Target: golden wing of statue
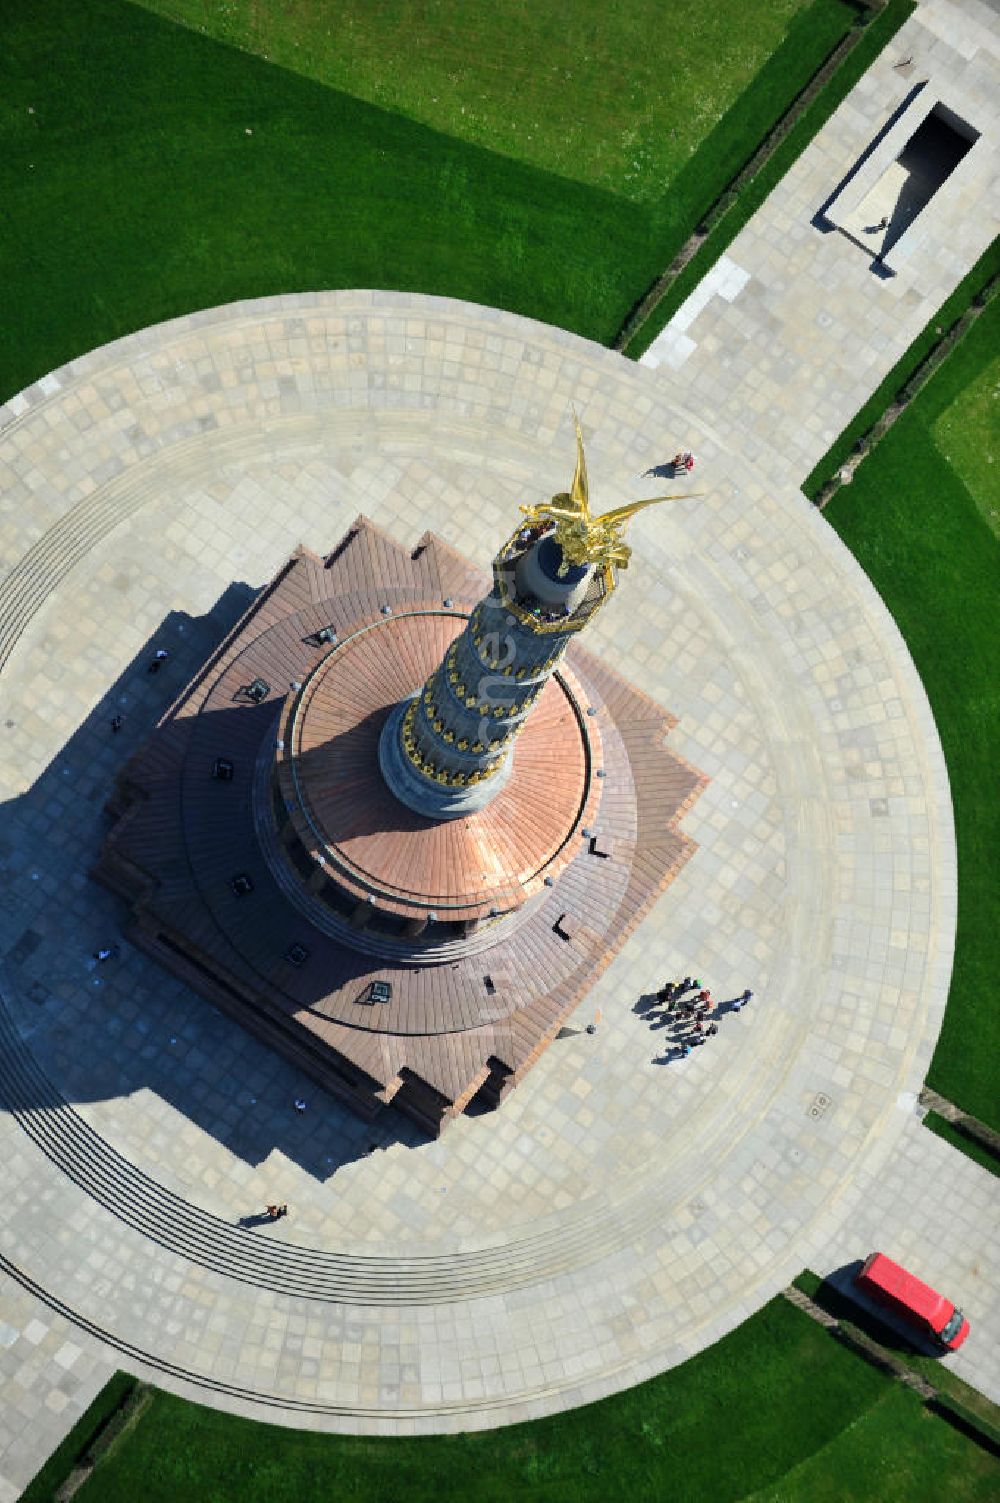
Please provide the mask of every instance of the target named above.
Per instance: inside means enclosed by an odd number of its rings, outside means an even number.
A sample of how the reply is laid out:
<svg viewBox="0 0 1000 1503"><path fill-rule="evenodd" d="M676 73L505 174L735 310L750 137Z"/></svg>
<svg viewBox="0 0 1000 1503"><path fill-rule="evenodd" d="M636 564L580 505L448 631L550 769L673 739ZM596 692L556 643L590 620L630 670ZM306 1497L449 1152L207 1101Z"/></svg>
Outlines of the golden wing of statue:
<svg viewBox="0 0 1000 1503"><path fill-rule="evenodd" d="M594 525L620 525L637 512L645 507L665 501L690 497L691 492L682 492L663 495L626 504L603 513L593 519Z"/></svg>
<svg viewBox="0 0 1000 1503"><path fill-rule="evenodd" d="M565 574L568 564L595 563L626 568L632 551L621 536L621 528L636 513L644 508L664 501L692 497L690 492L674 493L628 503L594 517L589 510L589 487L582 431L578 417L574 414L577 452L576 465L570 492L557 494L548 501L533 505L521 504L520 509L529 523L554 522L554 535L563 549L563 563L559 572Z"/></svg>

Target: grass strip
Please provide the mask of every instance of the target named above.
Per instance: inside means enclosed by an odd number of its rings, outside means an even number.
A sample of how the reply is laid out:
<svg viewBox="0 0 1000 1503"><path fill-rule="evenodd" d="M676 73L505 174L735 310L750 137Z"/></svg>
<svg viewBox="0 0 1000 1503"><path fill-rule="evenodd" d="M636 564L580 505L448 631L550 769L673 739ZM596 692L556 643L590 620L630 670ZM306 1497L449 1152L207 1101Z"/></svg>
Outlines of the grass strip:
<svg viewBox="0 0 1000 1503"><path fill-rule="evenodd" d="M155 1503L211 1498L213 1503L284 1503L318 1496L371 1503L406 1497L408 1503L449 1503L467 1498L471 1479L481 1503L525 1497L537 1503L605 1503L611 1492L643 1498L669 1497L672 1503L726 1503L777 1480L851 1424L883 1395L889 1380L837 1348L809 1318L779 1297L710 1349L656 1379L596 1404L532 1423L452 1436L386 1439L290 1431L190 1404L158 1391L140 1422L100 1465L78 1494L79 1503Z"/></svg>
<svg viewBox="0 0 1000 1503"><path fill-rule="evenodd" d="M792 1282L792 1286L806 1295L815 1301L818 1292L824 1283L823 1279L807 1268L801 1272Z"/></svg>
<svg viewBox="0 0 1000 1503"><path fill-rule="evenodd" d="M1000 1009L994 1007L996 936L1000 929L1000 897L995 878L995 854L1000 844L1000 804L995 795L995 771L1000 759L1000 635L996 632L992 604L1000 595L1000 544L972 495L934 442L933 424L948 409L953 436L962 395L993 359L1000 340L1000 299L994 299L963 339L824 512L876 586L903 633L930 700L948 767L959 856L959 897L955 957L948 1006L926 1081L930 1087L991 1128L1000 1129L1000 1100L996 1088L996 1062L1000 1055Z"/></svg>
<svg viewBox="0 0 1000 1503"><path fill-rule="evenodd" d="M56 1492L95 1444L117 1415L123 1414L139 1387L138 1380L122 1372L116 1372L96 1396L91 1404L22 1493L19 1503L51 1503Z"/></svg>
<svg viewBox="0 0 1000 1503"><path fill-rule="evenodd" d="M700 246L675 277L661 282L659 299L644 314L640 326L632 328L635 308L620 330L615 344L629 357L637 360L648 348L705 275L733 241L915 8L915 0L889 0L889 4L870 19L867 12L857 18L859 40L816 98L810 100L757 173L731 196L726 190L717 201L722 216L715 220ZM674 246L671 254L676 254L681 246Z"/></svg>
<svg viewBox="0 0 1000 1503"><path fill-rule="evenodd" d="M1000 1431L994 1426L987 1425L978 1417L961 1403L945 1395L940 1395L936 1398L927 1402L929 1408L955 1426L962 1434L987 1451L995 1458L1000 1459Z"/></svg>
<svg viewBox="0 0 1000 1503"><path fill-rule="evenodd" d="M931 1111L923 1119L923 1125L995 1176L1000 1176L1000 1159L984 1144L964 1130L961 1125L952 1123L938 1113Z"/></svg>
<svg viewBox="0 0 1000 1503"><path fill-rule="evenodd" d="M1000 243L999 239L989 247L940 307L934 316L806 478L801 488L809 498L821 503L829 499L828 488L836 486L836 476L845 462L881 437L880 422L891 408L904 405L943 359L949 356L957 343L969 330L976 315L996 294L996 282L1000 272Z"/></svg>

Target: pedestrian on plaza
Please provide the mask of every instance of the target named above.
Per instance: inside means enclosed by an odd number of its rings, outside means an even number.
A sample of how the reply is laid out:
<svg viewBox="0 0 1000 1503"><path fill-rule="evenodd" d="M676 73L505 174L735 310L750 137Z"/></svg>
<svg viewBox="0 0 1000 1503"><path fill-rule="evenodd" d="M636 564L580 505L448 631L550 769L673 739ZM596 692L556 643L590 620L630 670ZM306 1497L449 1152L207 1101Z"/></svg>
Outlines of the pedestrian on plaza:
<svg viewBox="0 0 1000 1503"><path fill-rule="evenodd" d="M706 1038L717 1034L719 1030L717 1024L713 1022L708 1027L706 1031Z"/></svg>
<svg viewBox="0 0 1000 1503"><path fill-rule="evenodd" d="M294 1102L294 1109L300 1114L306 1112L307 1104L305 1100L301 1098L296 1098Z"/></svg>
<svg viewBox="0 0 1000 1503"><path fill-rule="evenodd" d="M169 656L169 652L163 648L159 648L150 662L147 669L148 673L153 674L158 673L160 668Z"/></svg>
<svg viewBox="0 0 1000 1503"><path fill-rule="evenodd" d="M678 983L674 982L667 982L656 992L656 1001L661 1004L665 1003L670 1006L678 989Z"/></svg>
<svg viewBox="0 0 1000 1503"><path fill-rule="evenodd" d="M701 1018L697 1018L694 1023L693 1028L693 1032L697 1035L701 1035L704 1030L704 1024Z"/></svg>
<svg viewBox="0 0 1000 1503"><path fill-rule="evenodd" d="M267 1214L272 1220L276 1220L288 1215L288 1206L286 1202L282 1204L269 1204L266 1208Z"/></svg>
<svg viewBox="0 0 1000 1503"><path fill-rule="evenodd" d="M754 994L751 989L746 989L740 999L743 1005L746 1005L752 998Z"/></svg>
<svg viewBox="0 0 1000 1503"><path fill-rule="evenodd" d="M124 717L120 714L116 714L110 722L110 726L112 733L117 734L122 728L124 721Z"/></svg>
<svg viewBox="0 0 1000 1503"><path fill-rule="evenodd" d="M692 1047L690 1043L685 1043L680 1046L680 1058L686 1058L692 1053Z"/></svg>
<svg viewBox="0 0 1000 1503"><path fill-rule="evenodd" d="M100 948L94 955L94 960L99 963L103 963L118 956L119 950L117 945Z"/></svg>

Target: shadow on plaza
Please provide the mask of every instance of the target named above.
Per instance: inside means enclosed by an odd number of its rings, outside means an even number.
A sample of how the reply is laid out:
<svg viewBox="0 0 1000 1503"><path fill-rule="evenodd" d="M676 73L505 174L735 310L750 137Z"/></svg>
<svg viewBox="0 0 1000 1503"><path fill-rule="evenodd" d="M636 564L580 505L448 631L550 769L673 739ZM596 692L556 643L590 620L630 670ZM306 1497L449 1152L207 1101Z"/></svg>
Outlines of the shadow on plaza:
<svg viewBox="0 0 1000 1503"><path fill-rule="evenodd" d="M872 138L812 217L811 225L825 235L838 228L828 217L829 210L875 152L926 86L926 79L914 84L900 103L890 114L880 129Z"/></svg>
<svg viewBox="0 0 1000 1503"><path fill-rule="evenodd" d="M318 1178L328 1178L338 1167L398 1142L417 1147L428 1140L416 1126L391 1109L367 1123L122 937L130 918L125 904L87 877L109 828L105 807L119 769L153 734L158 721L239 619L257 592L236 582L202 618L170 612L29 790L0 807L0 991L21 1045L8 1036L4 1048L27 1048L40 1070L20 1072L18 1108L43 1108L152 1093L249 1164L259 1164L276 1150ZM94 959L99 948L115 945L119 953L103 965ZM0 735L16 728L18 707L10 705ZM371 968L364 958L345 952L345 967ZM170 654L156 673L148 666L161 646ZM117 714L123 719L117 734L110 725ZM273 719L274 705L260 707Z"/></svg>

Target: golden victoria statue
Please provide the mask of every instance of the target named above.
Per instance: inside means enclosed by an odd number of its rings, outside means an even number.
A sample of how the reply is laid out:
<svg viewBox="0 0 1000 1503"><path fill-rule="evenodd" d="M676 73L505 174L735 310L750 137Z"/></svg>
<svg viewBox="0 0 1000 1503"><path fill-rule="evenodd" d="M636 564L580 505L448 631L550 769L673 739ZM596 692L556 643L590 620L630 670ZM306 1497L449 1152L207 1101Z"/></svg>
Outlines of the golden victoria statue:
<svg viewBox="0 0 1000 1503"><path fill-rule="evenodd" d="M632 552L622 536L622 530L631 516L645 507L692 493L687 492L660 496L627 504L594 517L589 510L589 490L582 434L579 422L576 418L577 462L570 493L559 493L546 502L519 507L530 525L554 523L554 536L562 551L562 562L557 573L564 577L571 566L594 564L625 569Z"/></svg>

